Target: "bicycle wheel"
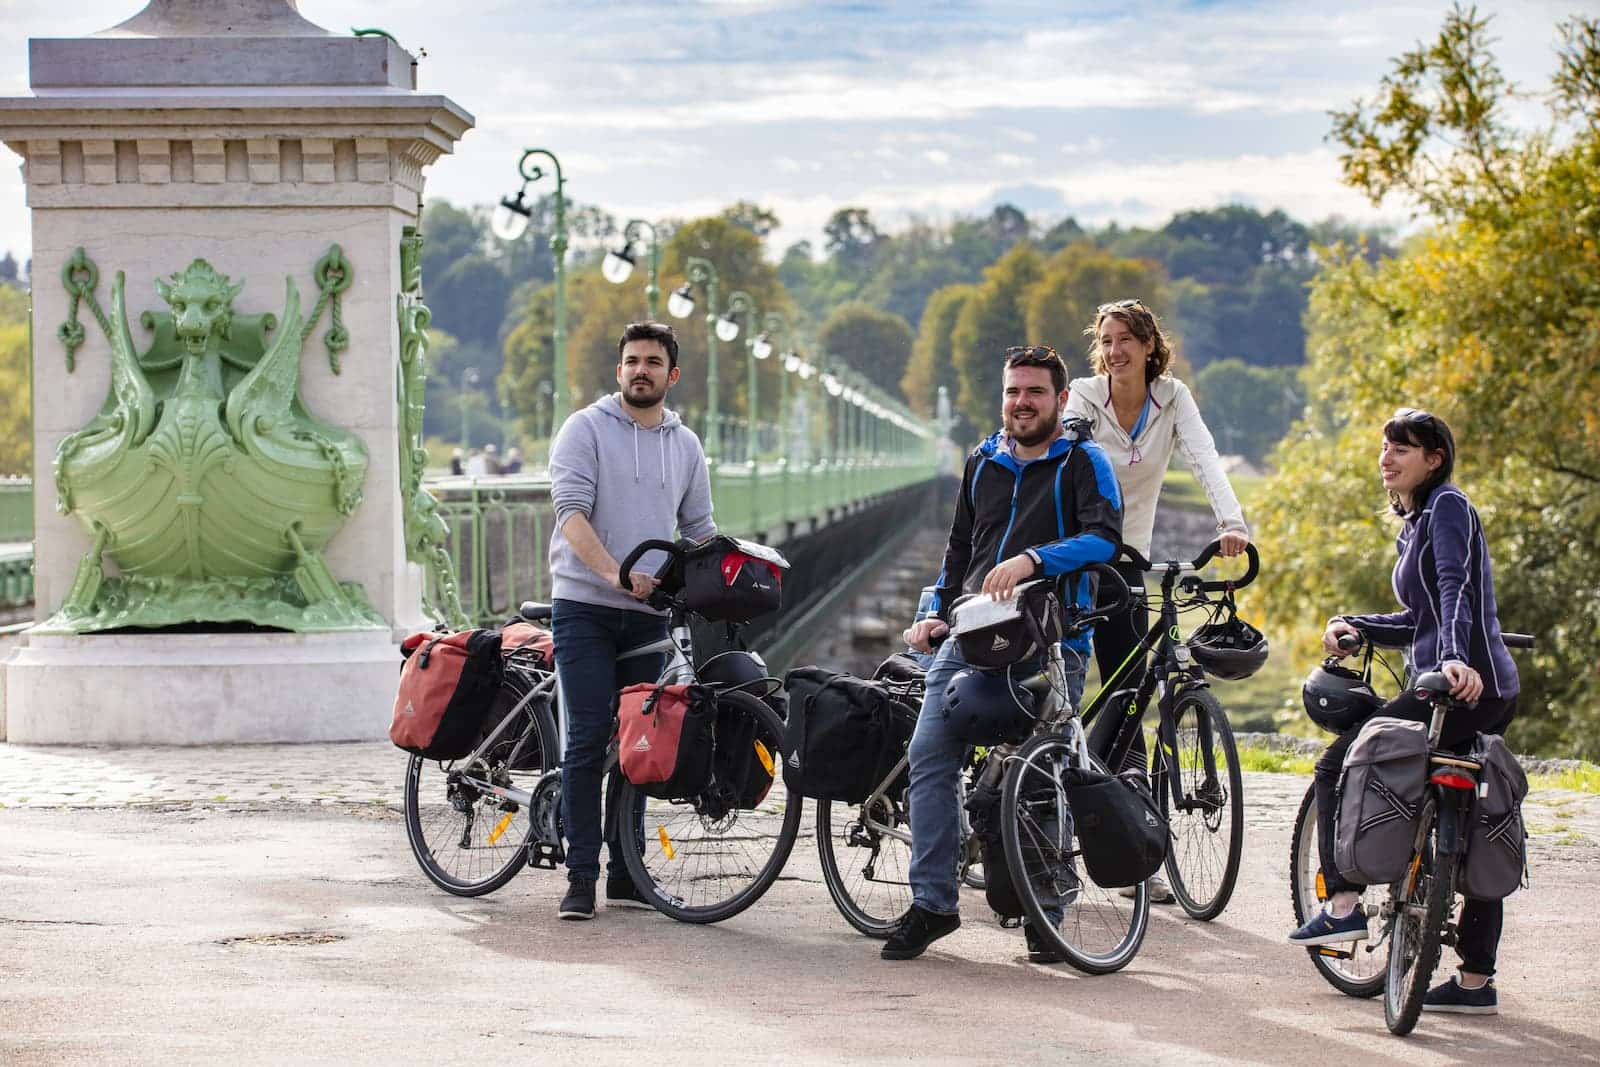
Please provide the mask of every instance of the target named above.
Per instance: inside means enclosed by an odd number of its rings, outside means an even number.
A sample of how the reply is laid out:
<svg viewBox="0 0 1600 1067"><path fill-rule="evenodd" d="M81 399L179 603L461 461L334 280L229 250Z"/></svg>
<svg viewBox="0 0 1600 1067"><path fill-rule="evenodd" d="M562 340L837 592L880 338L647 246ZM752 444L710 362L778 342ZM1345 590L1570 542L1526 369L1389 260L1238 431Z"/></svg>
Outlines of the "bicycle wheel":
<svg viewBox="0 0 1600 1067"><path fill-rule="evenodd" d="M803 800L781 785L779 777L767 795L752 809L741 809L719 796L706 794L689 801L667 801L644 797L624 781L617 792L616 810L624 859L634 883L658 910L684 923L716 923L737 914L758 900L778 877L798 835ZM747 693L731 691L718 695L719 711L731 710L756 726L751 744L760 744L776 768L781 767L784 743L783 721L766 703Z"/></svg>
<svg viewBox="0 0 1600 1067"><path fill-rule="evenodd" d="M1297 815L1290 848L1290 887L1296 928L1304 924L1320 910L1327 898L1321 879L1318 837L1318 812L1313 788L1308 788ZM1386 977L1386 962L1368 942L1307 947L1307 952L1319 973L1338 990L1348 996L1363 998L1375 996L1383 991ZM1357 904L1370 916L1378 912L1383 894L1381 888L1369 887Z"/></svg>
<svg viewBox="0 0 1600 1067"><path fill-rule="evenodd" d="M1107 974L1125 967L1136 955L1147 928L1149 901L1147 885L1140 882L1132 899L1122 897L1118 889L1099 886L1078 863L1079 851L1061 777L1074 763L1074 745L1061 735L1047 734L1031 739L1011 758L1002 788L1001 828L1007 861L1030 923L1045 943L1054 946L1073 966L1089 974ZM1058 926L1050 913L1058 905L1063 913Z"/></svg>
<svg viewBox="0 0 1600 1067"><path fill-rule="evenodd" d="M1172 836L1165 867L1172 890L1189 917L1210 921L1224 910L1234 889L1241 860L1244 825L1242 781L1235 742L1227 718L1215 696L1205 689L1194 689L1179 695L1173 713L1179 782L1170 782L1159 750L1155 756L1158 799L1168 817Z"/></svg>
<svg viewBox="0 0 1600 1067"><path fill-rule="evenodd" d="M1419 1017L1424 997L1441 955L1442 934L1453 903L1456 856L1434 852L1434 829L1437 812L1436 801L1431 798L1424 805L1419 838L1423 843L1413 858L1408 874L1391 887L1391 897L1395 902L1384 1002L1387 1028L1398 1037L1411 1033Z"/></svg>
<svg viewBox="0 0 1600 1067"><path fill-rule="evenodd" d="M478 896L492 892L510 881L526 864L526 851L533 824L530 818L519 816L520 804L474 787L467 779L489 782L499 786L531 789L542 774L555 766L558 758L557 735L548 708L536 698L517 712L521 719L476 760L445 763L411 755L404 784L405 826L411 849L426 876L437 886L458 896ZM496 704L509 714L525 694L505 688Z"/></svg>
<svg viewBox="0 0 1600 1067"><path fill-rule="evenodd" d="M869 937L887 938L911 904L909 873L911 845L905 774L901 765L889 784L858 805L826 801L816 802L816 832L820 864L827 889L841 913L854 928Z"/></svg>

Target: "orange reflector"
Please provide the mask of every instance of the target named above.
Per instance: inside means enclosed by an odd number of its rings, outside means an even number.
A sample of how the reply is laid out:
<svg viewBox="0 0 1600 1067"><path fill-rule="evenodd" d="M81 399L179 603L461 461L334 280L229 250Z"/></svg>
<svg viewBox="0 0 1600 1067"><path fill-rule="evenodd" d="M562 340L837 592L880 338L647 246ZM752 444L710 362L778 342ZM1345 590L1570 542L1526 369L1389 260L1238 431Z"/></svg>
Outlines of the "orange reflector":
<svg viewBox="0 0 1600 1067"><path fill-rule="evenodd" d="M1315 892L1317 900L1325 902L1328 898L1328 894L1326 888L1326 881L1323 872L1319 870L1316 875L1315 880Z"/></svg>
<svg viewBox="0 0 1600 1067"><path fill-rule="evenodd" d="M658 837L663 853L668 860L675 859L675 851L669 836L664 825L658 826Z"/></svg>
<svg viewBox="0 0 1600 1067"><path fill-rule="evenodd" d="M769 751L759 739L754 742L754 749L759 761L769 776L775 773L774 761Z"/></svg>
<svg viewBox="0 0 1600 1067"><path fill-rule="evenodd" d="M1476 789L1476 783L1471 777L1452 770L1445 769L1435 772L1430 778L1430 782L1447 788L1471 791Z"/></svg>
<svg viewBox="0 0 1600 1067"><path fill-rule="evenodd" d="M512 822L513 818L513 814L508 812L498 822L488 837L487 841L489 845L495 844Z"/></svg>

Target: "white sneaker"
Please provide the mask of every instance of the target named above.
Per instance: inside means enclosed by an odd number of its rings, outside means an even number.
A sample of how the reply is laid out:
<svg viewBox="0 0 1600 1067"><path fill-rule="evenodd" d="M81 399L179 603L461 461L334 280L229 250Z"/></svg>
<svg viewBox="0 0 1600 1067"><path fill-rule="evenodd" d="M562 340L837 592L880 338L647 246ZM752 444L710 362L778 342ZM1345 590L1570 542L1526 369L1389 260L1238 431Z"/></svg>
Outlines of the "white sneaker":
<svg viewBox="0 0 1600 1067"><path fill-rule="evenodd" d="M1171 904L1176 902L1175 896L1162 875L1158 873L1150 877L1146 882L1149 892L1149 899L1152 904ZM1118 894L1122 897L1131 899L1136 896L1136 887L1131 886L1120 889Z"/></svg>

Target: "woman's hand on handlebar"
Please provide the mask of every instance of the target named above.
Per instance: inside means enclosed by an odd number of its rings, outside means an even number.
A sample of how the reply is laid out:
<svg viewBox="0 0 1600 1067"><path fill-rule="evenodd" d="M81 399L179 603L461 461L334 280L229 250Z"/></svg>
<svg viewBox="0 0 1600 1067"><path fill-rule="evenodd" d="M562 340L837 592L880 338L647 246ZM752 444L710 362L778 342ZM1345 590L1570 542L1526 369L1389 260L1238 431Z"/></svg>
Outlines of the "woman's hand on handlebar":
<svg viewBox="0 0 1600 1067"><path fill-rule="evenodd" d="M1239 531L1230 530L1221 533L1218 539L1219 547L1219 554L1224 557L1233 557L1243 554L1249 544L1249 538L1247 534Z"/></svg>
<svg viewBox="0 0 1600 1067"><path fill-rule="evenodd" d="M1476 670L1465 664L1457 662L1449 662L1442 665L1441 671L1452 684L1451 696L1467 704L1474 704L1483 692L1483 683L1480 675Z"/></svg>
<svg viewBox="0 0 1600 1067"><path fill-rule="evenodd" d="M623 586L620 581L620 572L613 581L618 588L641 601L648 599L655 590L659 582L655 577L643 571L633 570L628 573L629 585Z"/></svg>
<svg viewBox="0 0 1600 1067"><path fill-rule="evenodd" d="M949 633L949 626L944 621L934 618L927 618L915 623L902 634L908 646L920 652L927 654L933 652L933 639L943 637Z"/></svg>
<svg viewBox="0 0 1600 1067"><path fill-rule="evenodd" d="M1329 621L1322 640L1324 650L1333 656L1342 658L1349 655L1360 646L1362 638L1359 630L1347 621L1336 618ZM1340 642L1341 637L1352 639L1346 641L1343 647Z"/></svg>

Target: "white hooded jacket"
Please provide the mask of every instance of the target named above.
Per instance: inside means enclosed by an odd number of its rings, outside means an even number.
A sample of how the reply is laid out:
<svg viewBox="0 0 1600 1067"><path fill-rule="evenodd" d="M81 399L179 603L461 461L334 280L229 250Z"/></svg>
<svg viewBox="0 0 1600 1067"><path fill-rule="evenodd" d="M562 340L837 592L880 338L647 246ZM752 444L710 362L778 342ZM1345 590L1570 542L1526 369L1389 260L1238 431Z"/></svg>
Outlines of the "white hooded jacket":
<svg viewBox="0 0 1600 1067"><path fill-rule="evenodd" d="M1150 552L1155 510L1173 449L1178 448L1206 495L1217 520L1217 530L1248 533L1242 510L1222 467L1213 439L1186 384L1166 374L1150 383L1151 412L1136 441L1119 424L1112 404L1109 378L1103 375L1072 379L1064 419L1085 418L1093 424L1093 438L1110 458L1123 494L1123 542L1148 557Z"/></svg>

